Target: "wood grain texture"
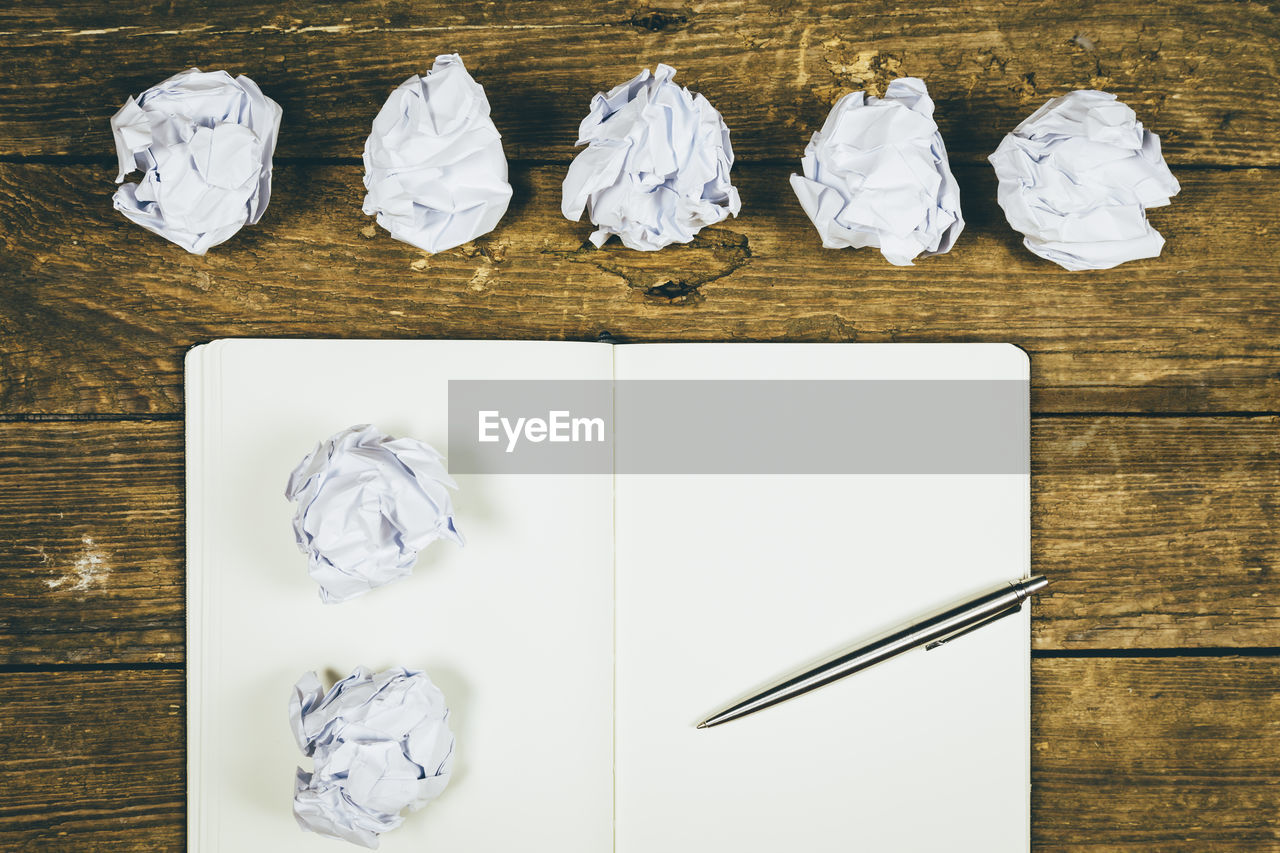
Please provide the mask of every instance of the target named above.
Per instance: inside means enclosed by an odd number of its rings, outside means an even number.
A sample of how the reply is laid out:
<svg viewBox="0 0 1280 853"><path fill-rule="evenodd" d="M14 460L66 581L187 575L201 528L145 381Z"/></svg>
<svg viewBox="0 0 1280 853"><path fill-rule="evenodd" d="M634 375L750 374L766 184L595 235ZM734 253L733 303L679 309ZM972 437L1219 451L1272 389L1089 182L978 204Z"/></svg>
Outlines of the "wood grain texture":
<svg viewBox="0 0 1280 853"><path fill-rule="evenodd" d="M1034 649L1050 649L1280 646L1280 528L1280 417L1240 419L1057 418L1033 422L1032 492L1033 567L1053 579L1052 595L1037 603L1033 612Z"/></svg>
<svg viewBox="0 0 1280 853"><path fill-rule="evenodd" d="M1274 817L1280 813L1280 790L1275 771L1280 758L1280 659L1199 658L1130 660L1035 660L1032 669L1032 793L1033 849L1048 851L1280 851L1280 832Z"/></svg>
<svg viewBox="0 0 1280 853"><path fill-rule="evenodd" d="M313 3L185 2L104 4L80 2L16 4L0 14L0 155L110 156L109 116L131 95L190 65L248 74L285 108L280 157L358 157L376 111L393 87L412 73L425 72L435 54L458 51L488 91L509 157L567 161L591 96L662 60L680 69L679 81L706 95L725 117L742 160L794 160L840 94L861 88L880 93L893 76L923 76L938 104L939 123L954 160L975 163L993 150L1000 137L1045 100L1075 88L1103 88L1118 94L1159 134L1171 162L1182 164L1278 165L1280 150L1269 142L1280 108L1277 61L1280 26L1275 9L1262 3L1052 0L1015 4L978 0L957 7L869 0L836 3L730 0L650 6L615 2L387 2Z"/></svg>
<svg viewBox="0 0 1280 853"><path fill-rule="evenodd" d="M1280 418L1152 419L1083 417L1036 420L1033 430L1033 565L1053 579L1052 593L1035 603L1033 647L1046 650L1079 649L1275 646L1280 635L1280 532L1274 523L1280 499ZM183 654L182 428L180 423L0 423L0 654L2 665L42 665L181 661Z"/></svg>
<svg viewBox="0 0 1280 853"><path fill-rule="evenodd" d="M17 673L0 674L0 706L3 710L0 743L0 849L14 852L179 851L185 848L185 682L181 669L152 671Z"/></svg>
<svg viewBox="0 0 1280 853"><path fill-rule="evenodd" d="M358 166L280 167L267 217L202 258L194 256L130 223L110 208L113 174L105 167L0 164L0 413L173 413L181 410L181 359L188 345L224 336L445 337L592 339L603 329L631 341L1010 341L1031 352L1035 411L1276 411L1280 400L1280 272L1273 260L1274 211L1280 207L1280 171L1181 171L1182 195L1151 218L1169 241L1161 257L1102 272L1070 273L1027 252L996 206L990 169L958 169L970 224L951 253L904 268L891 267L875 250L825 250L788 186L786 166L745 167L734 171L745 203L742 216L704 231L692 244L639 253L613 242L598 250L584 243L590 224L568 222L559 213L559 165L515 170L516 199L499 229L471 244L432 256L393 240L358 209L364 192Z"/></svg>
<svg viewBox="0 0 1280 853"><path fill-rule="evenodd" d="M1033 420L1033 563L1054 579L1053 594L1035 604L1033 647L1051 653L1280 647L1280 419L1237 415L1280 411L1280 271L1272 248L1280 193L1280 10L1272 3L1207 0L926 4L750 0L668 3L457 0L35 2L0 7L0 415L166 416L181 412L181 360L187 346L225 335L591 339L605 329L626 340L1013 341L1032 353L1034 410L1058 415ZM0 851L181 851L184 841L182 424L144 420L0 423ZM1038 659L1033 662L1033 840L1036 851L1280 851L1280 657L1163 657ZM1031 256L1004 223L984 158L1016 123L1051 96L1093 86L1118 93L1160 137L1184 191L1151 219L1169 241L1162 257L1099 273L1070 274ZM662 60L720 109L732 130L745 212L686 246L649 254L583 244L590 227L559 217L559 184L590 96ZM110 208L114 162L108 119L127 97L190 65L249 74L284 107L273 200L264 222L198 259L128 223ZM838 96L909 75L925 78L963 191L968 228L953 252L903 271L870 251L822 252L785 179ZM501 228L477 242L433 257L393 241L361 214L360 153L373 116L398 82L456 50L489 92L517 195ZM1101 413L1204 413L1211 417L1108 417Z"/></svg>
<svg viewBox="0 0 1280 853"><path fill-rule="evenodd" d="M183 562L184 558L182 425L178 423L141 423L29 424L0 424L0 621L0 663L97 664L116 661L143 662L181 661L184 638Z"/></svg>
<svg viewBox="0 0 1280 853"><path fill-rule="evenodd" d="M1280 835L1271 819L1280 809L1280 789L1273 772L1280 761L1280 660L1227 658L1223 659L1036 659L1032 668L1032 839L1036 851L1280 850ZM0 731L0 848L16 851L178 851L184 844L183 674L180 670L9 674L0 677L0 706L6 709L6 723Z"/></svg>

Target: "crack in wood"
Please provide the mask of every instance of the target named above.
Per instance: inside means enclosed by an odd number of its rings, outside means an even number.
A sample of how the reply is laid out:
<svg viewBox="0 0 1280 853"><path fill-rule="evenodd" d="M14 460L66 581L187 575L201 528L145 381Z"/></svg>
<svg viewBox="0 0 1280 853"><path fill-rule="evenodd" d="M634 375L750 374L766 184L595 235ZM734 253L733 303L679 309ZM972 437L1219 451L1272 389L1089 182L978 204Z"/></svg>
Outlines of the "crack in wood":
<svg viewBox="0 0 1280 853"><path fill-rule="evenodd" d="M705 297L700 288L729 276L750 261L752 254L747 235L725 228L709 227L704 229L688 244L670 246L658 252L638 252L614 243L597 249L589 241L573 251L542 250L543 252L574 263L588 263L605 272L619 277L630 287L638 290L646 301L675 305L699 304Z"/></svg>
<svg viewBox="0 0 1280 853"><path fill-rule="evenodd" d="M689 22L690 16L688 12L682 10L668 9L649 9L635 12L628 21L633 26L653 32L677 30L685 26Z"/></svg>

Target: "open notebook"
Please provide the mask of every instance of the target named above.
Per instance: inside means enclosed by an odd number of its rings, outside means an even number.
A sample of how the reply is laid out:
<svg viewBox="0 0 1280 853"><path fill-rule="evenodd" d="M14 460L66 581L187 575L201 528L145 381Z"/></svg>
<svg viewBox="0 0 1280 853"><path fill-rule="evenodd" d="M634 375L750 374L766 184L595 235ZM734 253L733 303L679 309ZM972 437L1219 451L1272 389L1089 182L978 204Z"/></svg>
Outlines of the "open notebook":
<svg viewBox="0 0 1280 853"><path fill-rule="evenodd" d="M747 691L831 652L985 588L1029 574L1028 363L1023 352L1007 345L623 345L544 342L236 340L197 347L187 359L188 845L198 851L335 851L344 844L298 830L290 811L295 766L311 767L292 741L286 709L294 680L313 668L330 681L357 666L425 668L448 697L458 754L446 793L382 839L382 850L665 853L813 851L1023 851L1029 847L1029 609L933 651L916 651L800 698L717 728L698 731L695 723ZM696 468L686 451L756 445L762 459L775 459L806 412L776 411L724 425L715 442L703 427L657 458L584 473L458 473L454 501L465 548L439 541L424 551L411 578L342 604L323 605L294 542L284 487L290 471L319 440L358 422L421 439L450 456L450 380L556 380L645 389L652 380L774 381L913 383L910 420L892 426L900 445L831 466L836 471ZM983 431L984 416L1008 458L988 471L953 431ZM991 382L1016 386L1020 405L992 412ZM672 410L658 420L695 430L698 418ZM873 430L892 404L859 415Z"/></svg>

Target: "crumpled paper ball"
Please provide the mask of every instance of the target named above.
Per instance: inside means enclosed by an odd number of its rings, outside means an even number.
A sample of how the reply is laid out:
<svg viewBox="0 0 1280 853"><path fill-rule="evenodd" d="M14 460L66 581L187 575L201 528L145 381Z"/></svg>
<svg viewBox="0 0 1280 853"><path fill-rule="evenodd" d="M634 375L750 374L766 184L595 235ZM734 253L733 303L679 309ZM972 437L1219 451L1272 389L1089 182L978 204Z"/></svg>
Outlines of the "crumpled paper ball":
<svg viewBox="0 0 1280 853"><path fill-rule="evenodd" d="M314 671L306 674L296 683L289 710L292 729L300 749L314 761L312 772L297 768L293 812L301 828L370 848L378 848L379 834L397 828L403 821L402 810L417 810L441 794L449 782L455 740L448 726L449 711L443 694L424 672L397 667L375 674L360 666L326 693Z"/></svg>
<svg viewBox="0 0 1280 853"><path fill-rule="evenodd" d="M1145 208L1165 205L1181 189L1162 157L1158 136L1144 129L1132 110L1110 93L1082 89L1049 101L1010 132L989 159L999 179L998 200L1011 226L1024 234L1024 245L1035 254L1071 270L1106 269L1134 259L1158 257L1165 241L1147 221Z"/></svg>
<svg viewBox="0 0 1280 853"><path fill-rule="evenodd" d="M656 250L675 242L689 243L701 228L737 215L742 204L728 177L734 160L727 126L706 98L672 82L676 69L661 63L653 75L646 69L630 81L593 98L589 115L581 122L577 144L589 146L573 160L563 184L562 211L566 218L578 222L585 208L597 230L590 235L590 241L599 248L614 233L629 249Z"/></svg>
<svg viewBox="0 0 1280 853"><path fill-rule="evenodd" d="M963 229L958 185L950 170L944 143L932 117L934 106L923 80L901 77L890 82L883 99L854 92L839 99L821 129L813 134L802 159L803 176L792 174L790 183L821 237L824 248L877 246L892 265L912 265L913 258L947 253Z"/></svg>
<svg viewBox="0 0 1280 853"><path fill-rule="evenodd" d="M141 182L123 184L113 196L114 206L132 221L198 255L230 238L246 223L257 224L267 207L270 195L272 162L282 111L248 76L231 77L226 71L204 72L192 67L143 92L136 100L131 96L111 120L119 163L118 184L134 169L144 172Z"/></svg>
<svg viewBox="0 0 1280 853"><path fill-rule="evenodd" d="M409 575L419 552L436 539L449 539L460 545L465 542L455 526L449 489L458 488L447 472L441 455L424 442L409 438L393 439L371 425L355 425L320 443L291 473L284 494L297 503L292 524L299 549L309 556L309 573L320 585L320 598L327 603L342 602Z"/></svg>
<svg viewBox="0 0 1280 853"><path fill-rule="evenodd" d="M411 76L392 93L376 117L364 151L366 197L362 208L395 238L435 254L492 231L506 211L512 194L501 138L490 116L490 106L483 88L470 76L458 54L439 55L427 77Z"/></svg>

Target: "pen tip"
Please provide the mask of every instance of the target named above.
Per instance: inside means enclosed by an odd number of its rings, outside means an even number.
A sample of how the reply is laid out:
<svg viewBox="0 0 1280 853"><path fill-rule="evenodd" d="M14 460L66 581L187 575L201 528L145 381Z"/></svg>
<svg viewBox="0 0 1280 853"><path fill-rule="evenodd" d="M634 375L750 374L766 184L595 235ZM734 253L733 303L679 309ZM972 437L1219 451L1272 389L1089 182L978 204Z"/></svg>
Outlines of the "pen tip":
<svg viewBox="0 0 1280 853"><path fill-rule="evenodd" d="M699 723L696 728L699 729L703 729L708 728L708 724L704 721Z"/></svg>

